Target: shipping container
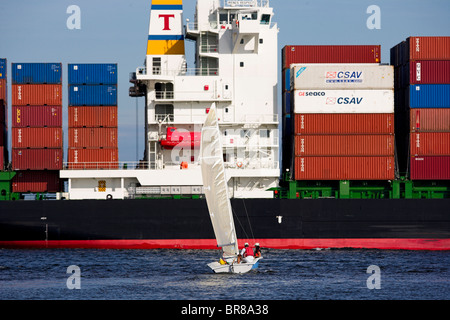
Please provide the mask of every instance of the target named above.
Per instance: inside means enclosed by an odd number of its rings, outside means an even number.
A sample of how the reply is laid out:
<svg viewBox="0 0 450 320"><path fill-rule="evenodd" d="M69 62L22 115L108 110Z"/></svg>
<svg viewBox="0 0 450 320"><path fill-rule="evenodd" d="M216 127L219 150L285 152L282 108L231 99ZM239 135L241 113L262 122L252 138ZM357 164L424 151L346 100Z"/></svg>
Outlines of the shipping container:
<svg viewBox="0 0 450 320"><path fill-rule="evenodd" d="M4 123L0 123L0 147L6 147L6 142L7 138L6 131L6 127Z"/></svg>
<svg viewBox="0 0 450 320"><path fill-rule="evenodd" d="M8 101L7 96L7 79L0 79L0 100Z"/></svg>
<svg viewBox="0 0 450 320"><path fill-rule="evenodd" d="M4 157L5 159L4 147L0 145L0 171L3 171L4 169Z"/></svg>
<svg viewBox="0 0 450 320"><path fill-rule="evenodd" d="M118 127L118 106L104 106L100 107L96 106L69 106L69 128L80 127Z"/></svg>
<svg viewBox="0 0 450 320"><path fill-rule="evenodd" d="M450 156L450 132L416 132L410 134L410 138L411 156Z"/></svg>
<svg viewBox="0 0 450 320"><path fill-rule="evenodd" d="M447 61L417 61L411 62L403 66L401 70L403 80L409 82L406 84L450 84L450 60Z"/></svg>
<svg viewBox="0 0 450 320"><path fill-rule="evenodd" d="M69 128L69 148L116 148L118 145L118 127L114 128Z"/></svg>
<svg viewBox="0 0 450 320"><path fill-rule="evenodd" d="M282 100L283 108L283 114L291 114L292 109L292 105L291 92L284 92L283 95L283 102Z"/></svg>
<svg viewBox="0 0 450 320"><path fill-rule="evenodd" d="M117 64L68 64L68 77L69 85L110 84L117 84L118 75L118 71Z"/></svg>
<svg viewBox="0 0 450 320"><path fill-rule="evenodd" d="M298 180L393 180L395 177L395 164L394 157L334 157L331 156L327 157L295 157L295 179Z"/></svg>
<svg viewBox="0 0 450 320"><path fill-rule="evenodd" d="M63 170L63 148L53 149L24 149L12 148L12 170Z"/></svg>
<svg viewBox="0 0 450 320"><path fill-rule="evenodd" d="M70 85L69 88L69 106L117 106L117 85Z"/></svg>
<svg viewBox="0 0 450 320"><path fill-rule="evenodd" d="M394 90L294 90L294 104L293 108L295 113L394 113Z"/></svg>
<svg viewBox="0 0 450 320"><path fill-rule="evenodd" d="M413 132L417 131L420 132L450 132L450 108L434 108L422 109L419 108L415 109L410 109L410 131Z"/></svg>
<svg viewBox="0 0 450 320"><path fill-rule="evenodd" d="M57 106L62 105L62 89L61 85L49 84L12 84L12 105L48 105Z"/></svg>
<svg viewBox="0 0 450 320"><path fill-rule="evenodd" d="M291 115L287 114L283 116L282 130L283 134L282 133L283 138L287 137L291 137L293 133L292 129L292 125L293 121L292 120Z"/></svg>
<svg viewBox="0 0 450 320"><path fill-rule="evenodd" d="M6 125L4 123L0 123L0 146L6 146L7 136L6 129Z"/></svg>
<svg viewBox="0 0 450 320"><path fill-rule="evenodd" d="M7 79L7 59L3 58L0 58L0 79Z"/></svg>
<svg viewBox="0 0 450 320"><path fill-rule="evenodd" d="M28 127L24 128L12 128L12 148L63 148L63 132L62 128L45 128L35 128Z"/></svg>
<svg viewBox="0 0 450 320"><path fill-rule="evenodd" d="M296 64L291 66L291 88L295 90L318 90L322 89L329 90L354 89L394 89L394 70L392 66L386 66L365 64Z"/></svg>
<svg viewBox="0 0 450 320"><path fill-rule="evenodd" d="M12 106L12 127L62 127L62 106Z"/></svg>
<svg viewBox="0 0 450 320"><path fill-rule="evenodd" d="M295 134L394 134L394 113L384 114L361 114L355 113L353 114L295 114L294 127Z"/></svg>
<svg viewBox="0 0 450 320"><path fill-rule="evenodd" d="M409 88L409 104L410 108L450 108L450 84L442 84L440 85L411 85Z"/></svg>
<svg viewBox="0 0 450 320"><path fill-rule="evenodd" d="M291 69L284 69L282 72L282 80L283 92L287 91L291 91Z"/></svg>
<svg viewBox="0 0 450 320"><path fill-rule="evenodd" d="M15 192L25 193L29 192L31 193L54 192L58 192L62 191L62 181L59 177L59 171L29 171L18 171L14 177L12 181L12 191Z"/></svg>
<svg viewBox="0 0 450 320"><path fill-rule="evenodd" d="M450 180L450 156L420 156L418 157L411 157L410 168L410 176L411 180Z"/></svg>
<svg viewBox="0 0 450 320"><path fill-rule="evenodd" d="M406 64L411 61L426 60L450 60L450 37L411 37L391 48L391 65L398 66Z"/></svg>
<svg viewBox="0 0 450 320"><path fill-rule="evenodd" d="M12 84L62 84L62 63L12 63Z"/></svg>
<svg viewBox="0 0 450 320"><path fill-rule="evenodd" d="M381 63L381 45L303 45L290 45L284 47L282 50L282 69L286 69L290 68L290 65L296 63L374 63L378 64Z"/></svg>
<svg viewBox="0 0 450 320"><path fill-rule="evenodd" d="M0 100L0 124L5 124L7 119L7 106L4 100Z"/></svg>
<svg viewBox="0 0 450 320"><path fill-rule="evenodd" d="M338 134L336 135L299 135L295 136L295 156L394 156L394 135L346 135Z"/></svg>
<svg viewBox="0 0 450 320"><path fill-rule="evenodd" d="M118 161L119 157L118 152L118 148L91 149L74 148L68 148L68 169L118 169L119 166Z"/></svg>

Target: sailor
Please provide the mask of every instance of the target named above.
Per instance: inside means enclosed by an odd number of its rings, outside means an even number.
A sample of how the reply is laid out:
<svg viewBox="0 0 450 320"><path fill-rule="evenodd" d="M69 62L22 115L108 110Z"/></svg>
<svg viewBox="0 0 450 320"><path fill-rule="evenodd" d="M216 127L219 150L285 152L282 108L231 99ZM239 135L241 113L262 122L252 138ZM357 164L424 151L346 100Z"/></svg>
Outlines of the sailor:
<svg viewBox="0 0 450 320"><path fill-rule="evenodd" d="M248 246L250 245L247 243L245 243L244 247L241 251L242 261L245 263L252 263L254 259L254 254L252 248Z"/></svg>
<svg viewBox="0 0 450 320"><path fill-rule="evenodd" d="M257 243L255 245L254 257L257 258L261 257L260 245L261 244Z"/></svg>

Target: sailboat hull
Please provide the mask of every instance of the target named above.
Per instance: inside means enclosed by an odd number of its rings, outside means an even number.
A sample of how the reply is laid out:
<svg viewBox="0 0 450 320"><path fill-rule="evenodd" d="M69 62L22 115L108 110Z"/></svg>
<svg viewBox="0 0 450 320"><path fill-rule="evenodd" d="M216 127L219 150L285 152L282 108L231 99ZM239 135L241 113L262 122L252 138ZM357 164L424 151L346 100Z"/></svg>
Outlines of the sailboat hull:
<svg viewBox="0 0 450 320"><path fill-rule="evenodd" d="M259 261L263 258L256 258L253 262L249 263L245 263L243 262L238 264L236 263L221 264L218 262L213 262L208 264L208 267L210 267L214 273L234 273L239 274L246 273L257 268L259 265Z"/></svg>

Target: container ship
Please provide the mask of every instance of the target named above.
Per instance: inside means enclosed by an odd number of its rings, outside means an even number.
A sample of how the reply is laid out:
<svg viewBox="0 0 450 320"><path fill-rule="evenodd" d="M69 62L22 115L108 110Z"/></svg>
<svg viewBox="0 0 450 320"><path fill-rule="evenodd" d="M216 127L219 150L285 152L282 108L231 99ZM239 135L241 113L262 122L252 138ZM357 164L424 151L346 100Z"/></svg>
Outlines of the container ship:
<svg viewBox="0 0 450 320"><path fill-rule="evenodd" d="M450 37L411 37L392 48L390 64L381 64L381 45L347 45L331 46L287 45L281 51L281 66L278 65L278 27L268 0L197 0L195 19L183 21L183 0L152 0L145 65L130 73L130 98L145 99L145 153L140 162L120 162L118 152L118 65L114 63L96 64L72 63L67 66L68 76L62 75L62 63L12 63L9 76L6 59L0 60L0 194L0 248L109 248L132 249L172 248L187 249L216 249L216 243L203 193L199 156L201 128L211 105L216 103L222 137L224 159L238 237L242 242L261 243L262 247L283 249L346 248L432 250L450 250ZM68 81L68 130L62 128L62 85ZM186 62L185 41L195 42L195 68L189 68ZM11 128L7 123L7 82L12 81ZM63 148L63 135L68 133L68 147ZM11 135L11 156L6 142ZM281 111L278 106L279 93L282 101ZM23 201L32 195L35 201ZM281 74L281 91L277 80Z"/></svg>

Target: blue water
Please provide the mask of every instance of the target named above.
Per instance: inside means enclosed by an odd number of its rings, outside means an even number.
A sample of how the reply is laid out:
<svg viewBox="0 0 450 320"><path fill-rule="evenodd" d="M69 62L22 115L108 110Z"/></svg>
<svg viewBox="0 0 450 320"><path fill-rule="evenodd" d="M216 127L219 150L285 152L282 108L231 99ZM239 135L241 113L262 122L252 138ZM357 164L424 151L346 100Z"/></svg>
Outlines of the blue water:
<svg viewBox="0 0 450 320"><path fill-rule="evenodd" d="M450 252L361 250L263 250L264 257L257 270L243 275L211 273L206 264L218 256L216 251L140 250L15 250L1 249L0 254L0 300L145 300L317 300L446 300L450 298ZM375 274L367 273L368 266L379 266L378 280L369 283L379 283L379 289L369 289L367 279ZM79 289L69 289L67 279L75 274L67 273L67 268L73 265L78 266L81 275L78 279L69 281L69 286L79 284Z"/></svg>

